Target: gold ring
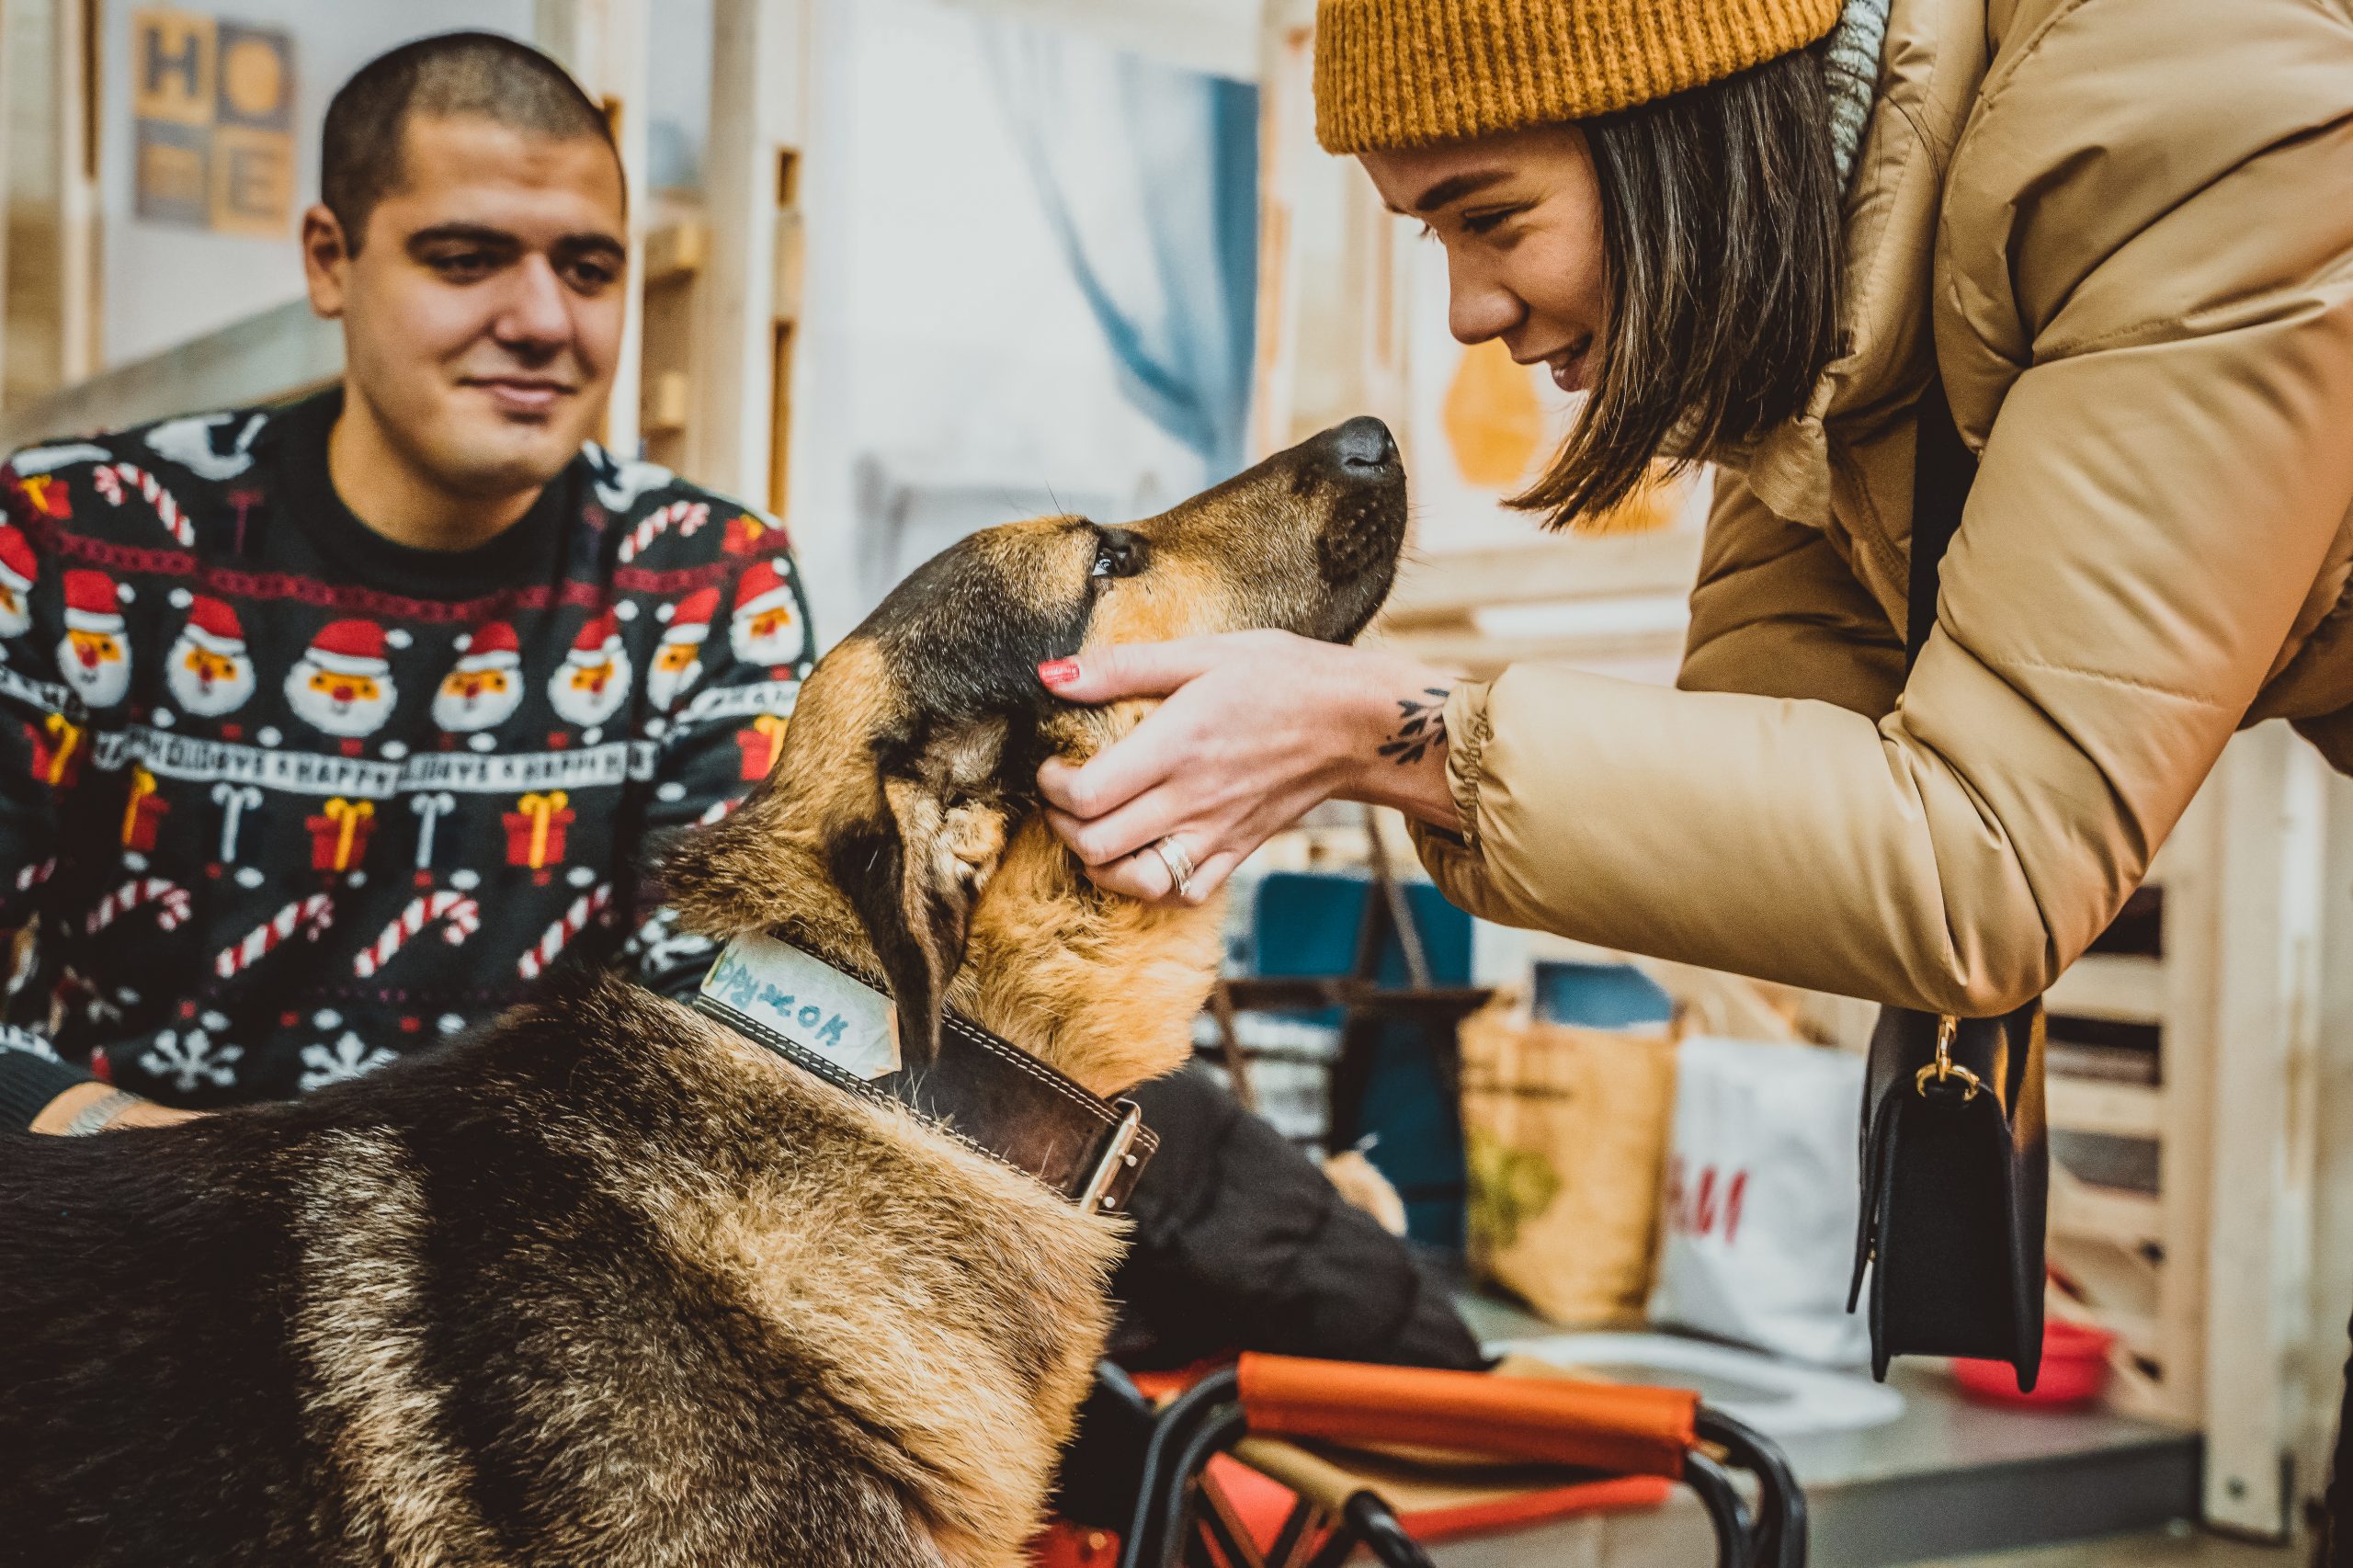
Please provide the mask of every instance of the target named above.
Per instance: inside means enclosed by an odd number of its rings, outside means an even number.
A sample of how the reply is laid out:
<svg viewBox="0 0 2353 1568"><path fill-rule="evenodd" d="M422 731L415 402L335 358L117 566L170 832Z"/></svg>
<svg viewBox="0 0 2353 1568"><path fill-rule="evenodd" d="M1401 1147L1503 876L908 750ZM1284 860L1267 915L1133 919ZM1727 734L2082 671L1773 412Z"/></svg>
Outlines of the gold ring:
<svg viewBox="0 0 2353 1568"><path fill-rule="evenodd" d="M1152 846L1170 874L1174 890L1180 897L1190 899L1193 895L1192 881L1196 869L1188 853L1173 835L1167 835L1156 841Z"/></svg>

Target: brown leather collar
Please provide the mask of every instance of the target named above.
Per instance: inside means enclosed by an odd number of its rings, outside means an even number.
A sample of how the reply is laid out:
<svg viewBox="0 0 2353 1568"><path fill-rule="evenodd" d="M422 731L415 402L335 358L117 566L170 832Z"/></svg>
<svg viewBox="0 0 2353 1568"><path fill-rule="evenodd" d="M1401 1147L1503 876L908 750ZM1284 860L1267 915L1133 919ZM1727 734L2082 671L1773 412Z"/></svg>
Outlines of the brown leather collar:
<svg viewBox="0 0 2353 1568"><path fill-rule="evenodd" d="M941 1057L926 1070L901 1069L890 1030L891 1005L881 993L796 947L770 937L738 937L722 954L704 982L695 1007L736 1033L847 1092L900 1103L941 1131L1035 1179L1088 1212L1114 1212L1123 1205L1157 1142L1132 1101L1106 1102L1029 1054L952 1013L943 1018Z"/></svg>

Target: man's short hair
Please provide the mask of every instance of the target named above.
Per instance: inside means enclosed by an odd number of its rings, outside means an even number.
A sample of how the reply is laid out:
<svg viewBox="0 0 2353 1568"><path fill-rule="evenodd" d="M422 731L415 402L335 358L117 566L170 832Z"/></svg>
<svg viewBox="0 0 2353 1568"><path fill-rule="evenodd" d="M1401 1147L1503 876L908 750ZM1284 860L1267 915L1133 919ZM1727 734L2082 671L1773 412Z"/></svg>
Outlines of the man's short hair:
<svg viewBox="0 0 2353 1568"><path fill-rule="evenodd" d="M337 91L327 108L322 142L321 199L338 220L348 251L357 254L374 207L402 184L405 129L411 117L479 116L515 130L559 138L592 137L615 146L605 115L560 63L525 43L493 32L460 31L421 39L396 48L366 64Z"/></svg>

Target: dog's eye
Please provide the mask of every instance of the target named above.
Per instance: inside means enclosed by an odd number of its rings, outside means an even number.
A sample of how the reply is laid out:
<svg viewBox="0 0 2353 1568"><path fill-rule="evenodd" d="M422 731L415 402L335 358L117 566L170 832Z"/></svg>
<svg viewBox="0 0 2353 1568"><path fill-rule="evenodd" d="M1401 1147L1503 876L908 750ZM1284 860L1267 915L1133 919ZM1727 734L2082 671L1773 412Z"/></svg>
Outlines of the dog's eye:
<svg viewBox="0 0 2353 1568"><path fill-rule="evenodd" d="M1141 542L1136 537L1122 530L1106 530L1101 535L1090 574L1091 578L1098 580L1133 576L1141 569L1144 553Z"/></svg>

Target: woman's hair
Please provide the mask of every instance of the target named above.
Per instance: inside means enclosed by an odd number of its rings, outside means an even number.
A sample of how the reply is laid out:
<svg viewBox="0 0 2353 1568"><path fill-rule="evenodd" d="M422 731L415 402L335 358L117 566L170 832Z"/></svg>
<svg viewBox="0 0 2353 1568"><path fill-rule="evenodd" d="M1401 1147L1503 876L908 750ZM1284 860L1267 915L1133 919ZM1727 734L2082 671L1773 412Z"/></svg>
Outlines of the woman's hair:
<svg viewBox="0 0 2353 1568"><path fill-rule="evenodd" d="M1823 48L1819 46L1773 59L1719 82L1583 122L1598 181L1608 301L1588 405L1545 474L1511 505L1545 513L1551 528L1597 515L1626 498L1661 456L1693 461L1751 439L1798 415L1838 347L1842 294L1841 194L1832 145L1830 97Z"/></svg>

